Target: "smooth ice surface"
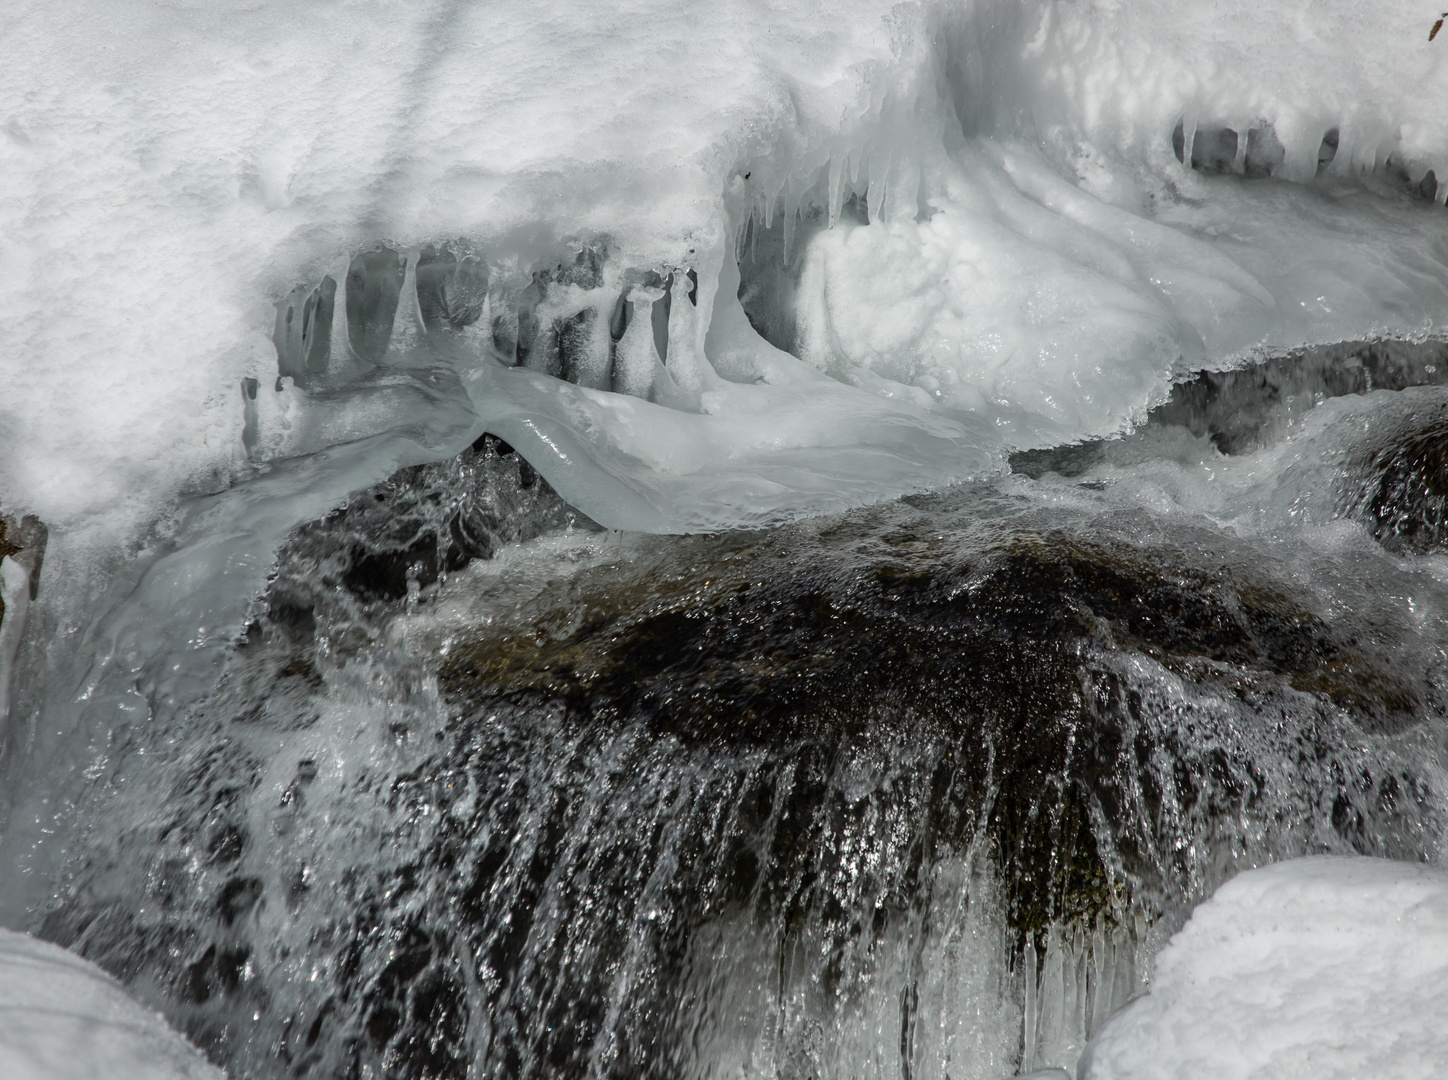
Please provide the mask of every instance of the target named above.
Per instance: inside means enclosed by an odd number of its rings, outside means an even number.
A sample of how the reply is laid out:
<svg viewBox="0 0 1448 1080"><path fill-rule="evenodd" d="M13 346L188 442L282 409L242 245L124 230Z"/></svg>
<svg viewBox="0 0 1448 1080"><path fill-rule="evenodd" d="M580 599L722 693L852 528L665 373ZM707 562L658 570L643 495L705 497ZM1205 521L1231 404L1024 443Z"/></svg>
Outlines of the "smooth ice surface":
<svg viewBox="0 0 1448 1080"><path fill-rule="evenodd" d="M1241 874L1205 901L1157 959L1152 991L1114 1016L1094 1040L1081 1071L1084 1080L1302 1078L1321 1080L1355 1077L1420 1078L1442 1075L1448 1060L1448 874L1439 868L1358 858L1324 857L1296 860Z"/></svg>
<svg viewBox="0 0 1448 1080"><path fill-rule="evenodd" d="M695 270L700 308L690 326L670 327L673 409L709 417L687 425L648 409L575 436L590 446L575 497L613 524L679 529L816 512L991 471L1002 450L1118 431L1161 396L1182 364L1225 363L1256 348L1431 329L1448 309L1443 215L1404 188L1437 195L1426 174L1448 163L1443 44L1426 41L1427 8L1346 0L1312 4L979 0L975 3L791 2L475 5L434 0L399 7L365 0L155 5L125 3L19 4L6 14L10 61L0 75L0 211L4 398L0 402L0 501L70 531L84 523L131 536L184 491L213 490L246 475L241 380L252 379L253 458L294 455L299 428L328 443L377 435L392 422L388 404L322 417L296 386L275 384L274 304L325 273L342 282L352 256L384 240L409 260L392 342L350 343L356 355L396 363L422 328L412 274L420 246L462 236L478 244L497 280L516 282L589 244L607 253L612 283L628 267ZM733 246L751 220L779 229L800 270L792 350L840 387L712 404L698 395L714 369L731 381L774 383L780 360L742 321L732 286ZM559 422L547 401L522 393L482 411L515 428ZM650 363L645 350L618 387L627 396ZM332 362L348 356L340 295ZM562 474L579 463L566 455L541 467ZM840 214L852 196L870 221Z"/></svg>
<svg viewBox="0 0 1448 1080"><path fill-rule="evenodd" d="M13 1080L225 1080L222 1072L209 1064L191 1045L171 1030L159 1015L137 1004L119 983L93 964L61 948L25 935L0 929L0 1076Z"/></svg>

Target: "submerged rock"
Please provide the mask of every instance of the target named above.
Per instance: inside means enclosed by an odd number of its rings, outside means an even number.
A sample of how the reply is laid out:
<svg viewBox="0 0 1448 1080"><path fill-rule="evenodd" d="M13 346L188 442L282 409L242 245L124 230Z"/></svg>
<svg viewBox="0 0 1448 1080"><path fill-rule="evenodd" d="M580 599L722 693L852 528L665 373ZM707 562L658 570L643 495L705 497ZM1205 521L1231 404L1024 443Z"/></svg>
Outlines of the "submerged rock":
<svg viewBox="0 0 1448 1080"><path fill-rule="evenodd" d="M1377 454L1372 464L1380 477L1372 493L1367 509L1375 536L1390 549L1420 554L1444 546L1448 541L1448 415L1443 415L1420 428L1396 445Z"/></svg>
<svg viewBox="0 0 1448 1080"><path fill-rule="evenodd" d="M1155 943L1233 867L1316 850L1422 858L1441 836L1444 807L1431 779L1399 747L1444 708L1437 683L1396 649L1390 624L1367 636L1259 550L1218 530L1133 512L1047 511L1017 496L977 488L916 498L761 534L623 539L592 531L497 443L484 440L455 463L405 471L291 540L266 599L215 695L133 764L43 924L44 933L131 979L212 1057L245 1074L682 1076L730 1055L772 1055L782 1075L810 1075L876 1053L881 1029L901 1062L926 1074L967 1056L980 1076L1069 1061L1111 1010L1140 991Z"/></svg>

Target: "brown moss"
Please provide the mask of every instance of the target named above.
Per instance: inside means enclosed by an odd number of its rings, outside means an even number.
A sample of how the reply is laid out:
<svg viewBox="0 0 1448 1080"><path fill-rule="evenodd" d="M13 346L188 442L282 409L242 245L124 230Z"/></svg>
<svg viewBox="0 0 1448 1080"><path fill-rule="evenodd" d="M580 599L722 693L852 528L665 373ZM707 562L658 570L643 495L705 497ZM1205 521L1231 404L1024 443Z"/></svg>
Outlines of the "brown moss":
<svg viewBox="0 0 1448 1080"><path fill-rule="evenodd" d="M1088 659L1092 650L1143 652L1192 681L1318 693L1376 725L1415 719L1422 704L1414 688L1340 636L1285 585L1235 580L1219 560L1194 559L1192 552L1085 540L1066 532L1009 531L986 539L901 528L870 533L847 520L819 531L759 538L696 538L679 542L672 559L697 569L664 579L647 567L605 567L569 584L542 614L453 645L441 679L456 700L562 703L580 724L643 724L684 742L771 748L782 755L888 739L891 731L924 729L952 748L932 833L941 844L964 846L982 825L1007 882L1012 920L1020 930L1042 930L1052 919L1091 919L1122 907L1121 879L1102 862L1093 822L1138 767L1124 691Z"/></svg>

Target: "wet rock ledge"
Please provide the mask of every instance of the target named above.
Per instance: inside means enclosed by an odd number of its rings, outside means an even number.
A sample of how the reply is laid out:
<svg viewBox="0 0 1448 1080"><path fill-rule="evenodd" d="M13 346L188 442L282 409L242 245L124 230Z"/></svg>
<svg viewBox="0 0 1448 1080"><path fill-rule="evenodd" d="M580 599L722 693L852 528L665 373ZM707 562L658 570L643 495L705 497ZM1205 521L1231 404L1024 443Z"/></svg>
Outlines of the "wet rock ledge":
<svg viewBox="0 0 1448 1080"><path fill-rule="evenodd" d="M1007 1075L1029 1045L1059 1057L1140 988L1153 941L1234 868L1310 851L1428 858L1443 834L1445 805L1415 741L1447 715L1444 678L1387 610L1331 608L1271 551L1214 528L1097 502L1071 509L1032 500L1017 482L916 497L772 531L707 537L607 537L576 516L503 445L485 439L454 462L405 471L296 534L218 693L141 758L77 856L42 932L130 980L215 1059L241 1075L446 1077L543 1075L678 1076L696 1068L701 1034L777 1049L791 1074L810 1075L819 1043L885 1023L897 1031L903 1070L965 992L1001 1014L980 1024L1006 1041L980 1050ZM964 941L981 950L969 988L955 966ZM505 544L532 536L542 545L498 559ZM1050 1004L1079 999L1074 1021Z"/></svg>

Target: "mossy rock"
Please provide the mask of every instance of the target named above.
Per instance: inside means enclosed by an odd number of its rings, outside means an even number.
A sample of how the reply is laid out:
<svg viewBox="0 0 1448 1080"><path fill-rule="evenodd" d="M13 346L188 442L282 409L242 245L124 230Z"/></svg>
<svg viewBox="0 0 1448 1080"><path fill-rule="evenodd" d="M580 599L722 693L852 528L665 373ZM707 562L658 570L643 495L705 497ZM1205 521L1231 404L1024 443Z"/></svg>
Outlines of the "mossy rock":
<svg viewBox="0 0 1448 1080"><path fill-rule="evenodd" d="M467 718L501 701L532 709L561 706L576 723L599 731L641 725L658 736L723 751L762 750L777 760L826 760L846 748L877 747L903 737L936 742L928 835L939 845L964 849L983 827L1007 885L1013 924L1021 931L1041 931L1050 921L1115 918L1127 902L1121 864L1108 868L1098 850L1099 817L1119 811L1152 746L1131 714L1131 689L1100 657L1141 655L1186 679L1236 694L1309 694L1351 714L1365 730L1397 730L1423 715L1423 691L1362 643L1313 614L1309 599L1267 573L1248 581L1232 575L1210 549L1194 552L1185 544L1089 540L1063 530L985 529L899 506L859 512L828 524L766 534L684 539L668 544L668 562L605 566L569 581L520 620L451 644L440 678ZM781 864L801 857L819 838L800 836L798 852L776 851ZM812 804L801 815L818 819L822 806Z"/></svg>

